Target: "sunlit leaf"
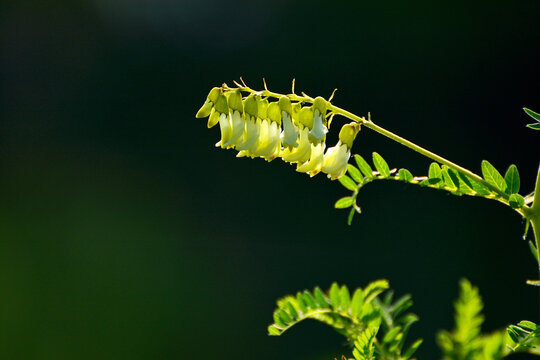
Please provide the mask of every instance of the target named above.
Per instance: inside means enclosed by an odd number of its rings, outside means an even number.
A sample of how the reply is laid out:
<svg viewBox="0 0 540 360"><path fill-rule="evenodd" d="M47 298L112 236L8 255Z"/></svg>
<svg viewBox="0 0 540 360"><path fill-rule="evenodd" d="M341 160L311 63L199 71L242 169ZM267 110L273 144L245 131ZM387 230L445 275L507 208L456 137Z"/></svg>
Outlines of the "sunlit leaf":
<svg viewBox="0 0 540 360"><path fill-rule="evenodd" d="M355 167L355 166L351 164L347 164L347 171L353 180L357 182L358 183L362 183L363 181L363 177L359 169Z"/></svg>
<svg viewBox="0 0 540 360"><path fill-rule="evenodd" d="M373 162L377 170L381 176L386 177L390 176L389 166L382 156L375 152L373 152Z"/></svg>
<svg viewBox="0 0 540 360"><path fill-rule="evenodd" d="M398 175L399 180L407 182L411 182L413 179L414 178L412 174L409 170L403 168L399 170Z"/></svg>
<svg viewBox="0 0 540 360"><path fill-rule="evenodd" d="M501 191L505 191L507 186L505 181L501 174L497 171L495 167L486 160L482 160L482 173L484 178L487 182L495 187Z"/></svg>
<svg viewBox="0 0 540 360"><path fill-rule="evenodd" d="M351 197L343 197L336 201L335 205L333 206L337 209L342 209L350 207L354 204L354 199Z"/></svg>
<svg viewBox="0 0 540 360"><path fill-rule="evenodd" d="M339 178L338 179L338 180L343 186L349 190L354 191L356 190L357 186L357 185L351 178L346 175L344 175Z"/></svg>
<svg viewBox="0 0 540 360"><path fill-rule="evenodd" d="M540 114L537 113L527 108L523 108L524 111L531 117L537 121L540 122Z"/></svg>
<svg viewBox="0 0 540 360"><path fill-rule="evenodd" d="M519 192L520 186L520 177L516 165L511 164L505 174L504 178L507 185L506 193L510 194L516 194Z"/></svg>
<svg viewBox="0 0 540 360"><path fill-rule="evenodd" d="M362 156L358 155L354 155L355 160L358 166L358 167L364 175L365 177L369 178L373 178L373 171L370 165L366 162Z"/></svg>
<svg viewBox="0 0 540 360"><path fill-rule="evenodd" d="M438 163L432 162L429 168L428 175L428 182L431 184L435 184L439 183L442 179L441 169Z"/></svg>

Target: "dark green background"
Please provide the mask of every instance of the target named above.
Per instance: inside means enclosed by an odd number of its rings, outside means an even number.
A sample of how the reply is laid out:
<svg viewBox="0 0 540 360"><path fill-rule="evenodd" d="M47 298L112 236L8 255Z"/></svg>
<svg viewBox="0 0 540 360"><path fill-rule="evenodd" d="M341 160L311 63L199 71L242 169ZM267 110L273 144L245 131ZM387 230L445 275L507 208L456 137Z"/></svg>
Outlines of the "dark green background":
<svg viewBox="0 0 540 360"><path fill-rule="evenodd" d="M412 293L421 320L411 335L426 339L418 355L422 360L439 358L433 335L439 329L453 327L451 307L461 276L479 286L485 301L485 329L489 331L523 319L538 320L538 293L523 283L536 275L534 262L522 237L523 224L517 214L496 202L454 196L397 183L376 183L365 188L358 197L364 212L347 228L345 211L333 210L333 202L348 191L321 175L312 179L280 161L236 159L234 152L213 148L220 131L193 117L211 87L243 77L252 87L261 88L263 76L273 91L289 92L291 79L296 78L297 90L326 97L337 87L336 104L362 116L370 111L376 123L478 172L483 158L502 170L513 162L519 166L524 194L532 190L540 153L539 134L523 127L529 121L520 108L540 109L540 5L537 1L479 2L256 2L94 0L83 2L67 1L5 2L1 3L0 208L0 357L9 359L331 359L349 353L342 338L319 323L306 323L279 339L265 336L276 297L317 285L327 288L333 280L355 287L384 276L399 294ZM393 167L405 167L422 176L430 161L366 129L359 134L353 151L368 158L373 150L382 154Z"/></svg>

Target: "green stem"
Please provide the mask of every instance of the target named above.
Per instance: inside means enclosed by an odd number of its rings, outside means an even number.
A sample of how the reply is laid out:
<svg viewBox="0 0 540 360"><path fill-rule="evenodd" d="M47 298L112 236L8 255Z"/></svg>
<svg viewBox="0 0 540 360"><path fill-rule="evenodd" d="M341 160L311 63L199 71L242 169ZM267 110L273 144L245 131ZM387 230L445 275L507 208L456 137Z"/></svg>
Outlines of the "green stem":
<svg viewBox="0 0 540 360"><path fill-rule="evenodd" d="M463 174L488 188L497 194L500 197L494 198L508 205L509 195L499 189L486 181L483 178L467 169L460 166L412 142L377 125L371 121L350 112L327 102L327 109L335 114L340 115L359 123L421 154L439 163L447 166ZM256 91L248 87L239 87L238 90L257 94L268 97L279 98L284 95L277 93L266 90ZM287 94L290 100L302 102L314 102L313 98L306 95L302 96L294 94ZM520 209L515 209L523 218L530 218L526 215L532 210L525 206ZM536 204L537 208L540 208L539 191L536 191L533 205ZM540 231L540 224L536 224L536 232Z"/></svg>
<svg viewBox="0 0 540 360"><path fill-rule="evenodd" d="M344 116L350 119L361 123L365 126L421 154L441 164L447 165L448 167L460 172L489 188L491 190L495 192L504 199L508 199L509 195L503 192L483 179L483 178L477 175L469 170L458 165L408 140L381 127L370 121L337 107L332 105L331 110L337 114Z"/></svg>
<svg viewBox="0 0 540 360"><path fill-rule="evenodd" d="M539 166L534 193L533 202L531 206L527 211L526 215L528 220L530 220L531 225L533 229L533 234L535 238L535 244L538 251L538 256L537 260L539 268L539 274L540 272L540 252L539 248L540 238L540 166Z"/></svg>

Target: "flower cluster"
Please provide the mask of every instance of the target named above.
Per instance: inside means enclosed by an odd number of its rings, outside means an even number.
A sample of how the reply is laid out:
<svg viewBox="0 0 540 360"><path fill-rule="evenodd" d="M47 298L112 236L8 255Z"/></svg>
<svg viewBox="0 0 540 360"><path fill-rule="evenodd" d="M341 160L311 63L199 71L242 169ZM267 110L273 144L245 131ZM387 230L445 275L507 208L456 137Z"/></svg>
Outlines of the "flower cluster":
<svg viewBox="0 0 540 360"><path fill-rule="evenodd" d="M358 123L345 124L340 130L338 144L327 149L325 141L328 130L327 101L321 97L313 99L310 106L302 106L302 102L292 102L288 96L283 95L272 102L260 93L251 93L244 97L239 89L221 88L216 87L211 90L204 104L196 115L197 119L208 117L208 127L211 128L219 123L221 131L221 139L215 146L227 149L233 148L238 151L237 157L261 157L270 162L279 156L283 161L297 165L296 170L313 176L321 172L326 173L332 180L341 177L346 172L352 144L360 128Z"/></svg>

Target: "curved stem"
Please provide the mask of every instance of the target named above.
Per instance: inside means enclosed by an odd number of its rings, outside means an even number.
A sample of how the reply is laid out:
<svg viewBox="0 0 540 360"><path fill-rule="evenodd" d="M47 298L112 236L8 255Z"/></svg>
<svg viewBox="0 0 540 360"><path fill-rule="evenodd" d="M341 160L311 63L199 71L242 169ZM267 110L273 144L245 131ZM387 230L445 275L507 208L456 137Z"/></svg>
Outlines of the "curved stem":
<svg viewBox="0 0 540 360"><path fill-rule="evenodd" d="M347 111L332 105L331 108L335 113L346 117L350 119L361 123L365 126L421 154L441 164L447 165L449 167L464 174L487 187L491 190L495 192L504 199L508 199L509 195L505 193L489 183L479 176L469 170L458 165L412 142L377 125L371 121L353 114Z"/></svg>
<svg viewBox="0 0 540 360"><path fill-rule="evenodd" d="M486 181L480 176L428 150L377 125L371 121L350 112L327 102L327 109L335 114L340 115L359 123L417 152L441 164L443 164L463 174L486 187L498 195L496 199L508 205L509 195L499 189ZM237 90L253 93L268 97L279 98L284 95L278 93L272 92L268 90L256 91L248 87L238 87ZM314 99L304 94L301 96L294 94L285 95L294 101L305 102L309 102L313 103ZM526 206L520 209L514 209L523 217L529 219L528 213L532 210ZM540 192L536 191L533 206L536 204L537 208L540 208ZM537 232L540 231L540 224L537 224ZM540 257L538 260L540 265ZM539 186L537 181L537 188Z"/></svg>

